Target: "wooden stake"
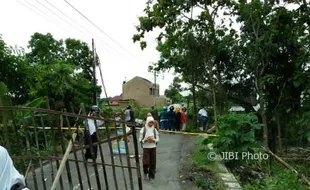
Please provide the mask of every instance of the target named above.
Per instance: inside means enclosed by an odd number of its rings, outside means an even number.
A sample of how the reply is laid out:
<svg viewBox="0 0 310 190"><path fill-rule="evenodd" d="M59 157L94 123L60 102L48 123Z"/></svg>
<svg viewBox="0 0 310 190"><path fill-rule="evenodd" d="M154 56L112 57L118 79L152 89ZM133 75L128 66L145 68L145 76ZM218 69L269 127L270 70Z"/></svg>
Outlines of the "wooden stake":
<svg viewBox="0 0 310 190"><path fill-rule="evenodd" d="M72 147L76 137L76 133L73 133L72 136L72 138L67 147L66 151L60 164L60 166L58 170L52 186L51 189L51 190L55 190L56 188L56 184L57 186L60 177L62 173L65 166L67 160L71 151Z"/></svg>
<svg viewBox="0 0 310 190"><path fill-rule="evenodd" d="M28 165L27 169L25 173L25 180L27 178L30 168L32 164L32 160L31 159Z"/></svg>

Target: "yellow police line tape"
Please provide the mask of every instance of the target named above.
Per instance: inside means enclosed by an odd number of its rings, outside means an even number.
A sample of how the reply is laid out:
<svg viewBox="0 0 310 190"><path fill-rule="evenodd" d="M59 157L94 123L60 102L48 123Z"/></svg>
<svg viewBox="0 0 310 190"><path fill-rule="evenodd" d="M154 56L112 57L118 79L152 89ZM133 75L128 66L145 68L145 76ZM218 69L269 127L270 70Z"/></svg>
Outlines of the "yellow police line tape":
<svg viewBox="0 0 310 190"><path fill-rule="evenodd" d="M160 131L160 132L167 133L181 134L185 135L189 135L204 136L215 136L213 137L219 136L215 134L201 133L197 133L189 132L177 131L161 130ZM85 128L71 127L63 127L60 129L65 130L72 130L83 129ZM38 129L50 130L52 128L50 127L35 127ZM123 129L122 127L108 126L109 129ZM98 127L98 130L102 130L108 128L106 127ZM27 128L34 128L34 126L27 126ZM141 127L136 127L136 129L141 129ZM3 127L0 123L0 128ZM56 127L54 127L54 129L59 129Z"/></svg>

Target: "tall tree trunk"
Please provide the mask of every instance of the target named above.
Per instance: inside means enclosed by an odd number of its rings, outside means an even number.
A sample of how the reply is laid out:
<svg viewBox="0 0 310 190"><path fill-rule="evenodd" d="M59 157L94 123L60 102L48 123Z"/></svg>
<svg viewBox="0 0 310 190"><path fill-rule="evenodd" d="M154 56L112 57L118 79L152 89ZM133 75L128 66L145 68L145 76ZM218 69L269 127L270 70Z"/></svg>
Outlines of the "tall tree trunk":
<svg viewBox="0 0 310 190"><path fill-rule="evenodd" d="M282 135L281 130L281 126L279 116L280 115L276 114L277 128L277 132L278 134L277 139L278 143L277 141L278 147L278 151L281 152L282 152L282 137L281 133Z"/></svg>
<svg viewBox="0 0 310 190"><path fill-rule="evenodd" d="M268 148L268 127L266 114L265 107L265 100L263 98L261 98L260 103L260 111L262 119L263 125L263 143L266 148ZM260 93L260 98L261 96L262 97L262 93Z"/></svg>
<svg viewBox="0 0 310 190"><path fill-rule="evenodd" d="M193 123L195 128L198 128L197 118L198 120L197 113L197 109L196 96L196 92L195 88L196 88L195 80L192 85L193 102L193 119L194 123Z"/></svg>
<svg viewBox="0 0 310 190"><path fill-rule="evenodd" d="M258 78L259 77L256 77L255 84L259 97L260 113L262 119L263 125L263 144L266 148L270 147L268 145L268 126L266 112L265 108L266 110L265 104L266 106L266 101L263 92L263 87Z"/></svg>
<svg viewBox="0 0 310 190"><path fill-rule="evenodd" d="M215 88L213 84L212 87L213 85L212 89L213 99L213 103L214 117L214 124L216 128L216 131L218 131L217 122L217 110L216 97Z"/></svg>

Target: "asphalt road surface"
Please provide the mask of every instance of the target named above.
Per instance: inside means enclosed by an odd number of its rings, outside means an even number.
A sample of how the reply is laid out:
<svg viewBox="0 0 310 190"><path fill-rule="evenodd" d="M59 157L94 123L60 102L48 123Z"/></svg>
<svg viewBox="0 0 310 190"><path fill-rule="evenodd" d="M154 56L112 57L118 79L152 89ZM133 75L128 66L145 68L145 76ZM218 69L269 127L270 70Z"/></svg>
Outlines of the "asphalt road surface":
<svg viewBox="0 0 310 190"><path fill-rule="evenodd" d="M180 180L179 169L181 168L179 163L185 151L191 148L196 137L190 136L186 136L179 134L168 134L160 133L160 141L157 147L157 170L155 178L155 183L151 183L143 178L142 157L140 158L140 162L142 181L144 190L154 189L163 190L178 190L182 189L182 184ZM95 171L92 164L88 163L86 169L85 168L84 163L78 163L81 174L82 182L82 189L79 181L76 163L70 160L70 172L72 179L72 185L70 189L70 183L69 183L66 169L64 169L62 176L63 186L65 190L69 190L73 188L75 190L83 189L85 190L90 189L97 190L100 185L102 190L106 188L102 166L98 165L100 184L97 183ZM56 174L57 171L56 162L44 165L43 170L44 176L43 176L40 168L35 170L35 172L30 171L27 177L27 184L31 190L35 190L34 185L34 173L37 182L38 190L44 190L43 178L44 178L46 189L50 190L52 182L52 173ZM118 189L123 190L131 189L129 179L129 172L126 167L123 174L123 168L117 167L115 169L116 180L118 188L116 188L115 181L113 175L113 168L110 166L106 166L106 169L108 180L109 189L114 190ZM112 160L108 143L104 143L102 146L104 158L106 164L112 164ZM132 173L133 183L135 190L139 189L138 183L137 170L135 169L131 169ZM113 157L116 164L121 165L119 155L114 154ZM128 166L126 156L121 157L124 166ZM79 160L82 160L82 152L77 150L77 156ZM135 159L131 158L130 163L132 167L136 167ZM99 149L98 154L97 163L101 163L101 159ZM130 153L133 152L133 145L131 142L130 147ZM142 155L142 150L139 143L139 154ZM90 187L87 178L87 172L90 179ZM74 155L73 153L69 157L74 160ZM56 189L61 189L59 184ZM127 188L125 187L127 182Z"/></svg>

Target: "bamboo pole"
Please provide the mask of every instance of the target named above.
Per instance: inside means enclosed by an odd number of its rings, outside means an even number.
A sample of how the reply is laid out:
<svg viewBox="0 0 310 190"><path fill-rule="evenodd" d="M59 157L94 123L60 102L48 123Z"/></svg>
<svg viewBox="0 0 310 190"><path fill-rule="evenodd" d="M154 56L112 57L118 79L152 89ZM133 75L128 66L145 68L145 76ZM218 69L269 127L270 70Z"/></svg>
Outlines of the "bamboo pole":
<svg viewBox="0 0 310 190"><path fill-rule="evenodd" d="M277 162L278 161L293 172L297 174L305 183L306 184L310 187L310 183L306 177L302 174L299 174L298 171L291 166L281 158L268 149L265 148L266 151L275 158L276 158Z"/></svg>
<svg viewBox="0 0 310 190"><path fill-rule="evenodd" d="M30 169L30 168L32 164L32 160L30 160L29 165L28 163L27 169L25 173L25 178L26 180Z"/></svg>
<svg viewBox="0 0 310 190"><path fill-rule="evenodd" d="M56 184L57 186L60 177L62 173L68 158L72 148L74 142L76 137L76 133L73 133L72 135L72 139L69 143L67 147L66 151L60 164L60 166L56 174L56 176L52 185L51 190L55 190L56 188Z"/></svg>

